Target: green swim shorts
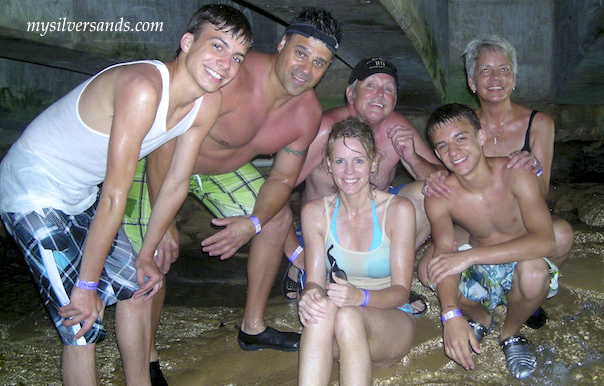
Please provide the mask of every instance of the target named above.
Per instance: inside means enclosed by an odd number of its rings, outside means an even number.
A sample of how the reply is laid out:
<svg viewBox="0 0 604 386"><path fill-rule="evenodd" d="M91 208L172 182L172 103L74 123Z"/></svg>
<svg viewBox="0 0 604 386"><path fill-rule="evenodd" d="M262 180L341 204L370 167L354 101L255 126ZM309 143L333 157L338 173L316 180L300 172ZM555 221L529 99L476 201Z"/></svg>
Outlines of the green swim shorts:
<svg viewBox="0 0 604 386"><path fill-rule="evenodd" d="M250 163L247 164L233 172L219 175L195 175L191 176L189 192L195 196L218 218L247 215L252 213L260 188L265 180L259 170ZM142 245L142 241L146 231L151 211L146 179L146 157L138 162L134 181L128 195L126 209L122 225L135 250L139 251Z"/></svg>

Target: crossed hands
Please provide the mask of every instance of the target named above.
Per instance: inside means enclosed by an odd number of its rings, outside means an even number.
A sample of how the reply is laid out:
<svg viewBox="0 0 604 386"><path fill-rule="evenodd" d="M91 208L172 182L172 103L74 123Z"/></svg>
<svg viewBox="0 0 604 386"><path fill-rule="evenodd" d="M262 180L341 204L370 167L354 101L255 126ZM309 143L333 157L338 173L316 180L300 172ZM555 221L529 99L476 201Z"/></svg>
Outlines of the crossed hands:
<svg viewBox="0 0 604 386"><path fill-rule="evenodd" d="M220 219L216 218L211 220L213 225L225 228L213 235L205 239L201 242L202 250L211 256L215 256L219 255L221 260L227 259L234 255L238 249L248 242L256 234L255 227L249 216L236 216Z"/></svg>
<svg viewBox="0 0 604 386"><path fill-rule="evenodd" d="M327 303L328 301L338 308L346 306L357 306L362 302L363 296L362 291L347 281L339 278L332 273L335 283L331 283L327 284L325 289L313 283L307 283L307 287L304 290L298 304L298 311L301 324L306 327L310 323L317 324L319 319L325 319L327 316Z"/></svg>

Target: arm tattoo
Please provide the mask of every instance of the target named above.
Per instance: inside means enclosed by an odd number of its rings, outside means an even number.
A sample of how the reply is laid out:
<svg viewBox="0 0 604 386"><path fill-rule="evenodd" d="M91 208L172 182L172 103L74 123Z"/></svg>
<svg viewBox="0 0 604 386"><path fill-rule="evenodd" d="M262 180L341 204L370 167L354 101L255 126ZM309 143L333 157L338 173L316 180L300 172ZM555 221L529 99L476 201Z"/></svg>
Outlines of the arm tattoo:
<svg viewBox="0 0 604 386"><path fill-rule="evenodd" d="M285 151L285 152L293 155L297 157L299 157L307 154L308 150L309 149L303 150L295 150L287 146L282 149Z"/></svg>

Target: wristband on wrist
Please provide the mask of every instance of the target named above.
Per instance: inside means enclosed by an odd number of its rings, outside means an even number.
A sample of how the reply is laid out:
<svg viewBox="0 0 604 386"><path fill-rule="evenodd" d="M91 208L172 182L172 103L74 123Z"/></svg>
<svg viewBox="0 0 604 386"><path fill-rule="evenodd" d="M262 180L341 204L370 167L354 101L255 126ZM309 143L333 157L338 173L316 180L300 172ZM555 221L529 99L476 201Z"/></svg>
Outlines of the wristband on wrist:
<svg viewBox="0 0 604 386"><path fill-rule="evenodd" d="M543 169L541 165L538 171L537 170L536 176L539 177L542 175L543 171Z"/></svg>
<svg viewBox="0 0 604 386"><path fill-rule="evenodd" d="M259 221L257 217L255 216L250 216L249 218L253 223L255 227L256 234L260 233L261 229L261 226Z"/></svg>
<svg viewBox="0 0 604 386"><path fill-rule="evenodd" d="M299 245L293 253L287 258L290 263L293 263L294 261L299 255L303 250L303 247Z"/></svg>
<svg viewBox="0 0 604 386"><path fill-rule="evenodd" d="M361 289L363 293L363 299L361 304L359 305L363 307L367 305L368 304L369 296L368 291L365 289Z"/></svg>
<svg viewBox="0 0 604 386"><path fill-rule="evenodd" d="M77 279L75 285L77 287L81 289L88 290L97 290L98 286L98 283L96 282L80 281L82 280Z"/></svg>
<svg viewBox="0 0 604 386"><path fill-rule="evenodd" d="M448 320L452 318L462 316L462 312L458 309L456 308L446 313L441 316L441 322L443 323Z"/></svg>

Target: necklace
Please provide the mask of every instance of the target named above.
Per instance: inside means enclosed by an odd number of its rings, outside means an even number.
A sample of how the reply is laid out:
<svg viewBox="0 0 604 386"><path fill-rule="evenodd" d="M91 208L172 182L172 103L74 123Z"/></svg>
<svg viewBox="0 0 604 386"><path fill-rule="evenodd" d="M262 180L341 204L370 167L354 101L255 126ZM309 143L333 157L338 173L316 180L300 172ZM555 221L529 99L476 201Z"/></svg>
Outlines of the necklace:
<svg viewBox="0 0 604 386"><path fill-rule="evenodd" d="M503 125L500 130L497 134L498 135L494 136L493 141L495 146L497 143L497 139L502 132L504 128Z"/></svg>

